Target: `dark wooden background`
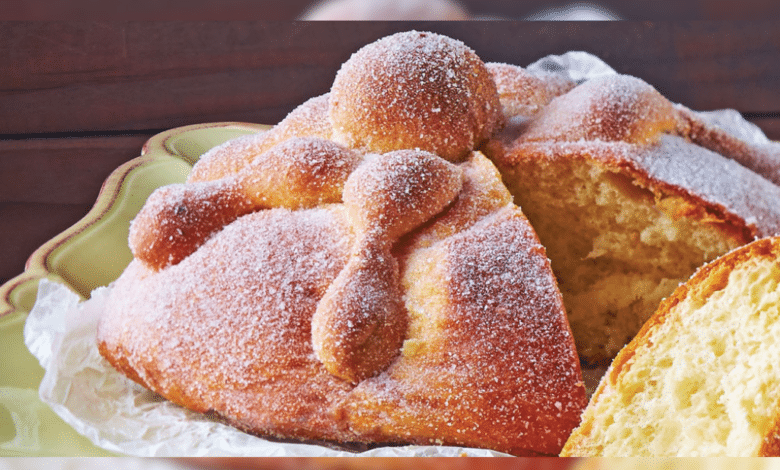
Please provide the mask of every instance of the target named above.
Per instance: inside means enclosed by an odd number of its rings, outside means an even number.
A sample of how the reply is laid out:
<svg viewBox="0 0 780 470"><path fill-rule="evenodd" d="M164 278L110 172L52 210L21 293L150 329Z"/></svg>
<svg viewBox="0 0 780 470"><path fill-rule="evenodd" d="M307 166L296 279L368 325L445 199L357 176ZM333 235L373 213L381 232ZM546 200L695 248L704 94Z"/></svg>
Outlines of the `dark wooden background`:
<svg viewBox="0 0 780 470"><path fill-rule="evenodd" d="M27 256L38 246L79 219L90 209L106 176L120 164L137 156L144 142L155 133L175 126L214 121L241 121L274 124L308 97L326 92L340 64L362 45L397 31L412 29L436 31L463 40L485 60L526 65L545 55L580 49L596 54L620 72L644 79L672 100L698 110L734 108L763 129L771 138L780 140L780 24L767 10L764 21L667 21L657 12L665 9L689 19L727 17L725 2L693 2L647 1L642 11L626 17L655 20L601 23L472 22L443 23L314 23L278 21L227 22L0 22L0 284L22 271ZM291 19L301 12L307 1L272 2L288 11L267 19ZM497 11L513 2L473 2L476 6L509 16L522 15L517 10ZM244 4L246 17L255 17L245 1L225 1L226 11L235 15ZM620 12L620 2L602 2ZM749 11L760 15L765 5Z"/></svg>
<svg viewBox="0 0 780 470"><path fill-rule="evenodd" d="M286 21L296 19L316 1L309 0L110 0L3 0L0 12L0 19L17 20L176 20L201 21L254 19L268 21ZM737 21L778 18L780 7L777 0L530 0L450 0L458 3L474 16L521 20L540 11L578 3L602 6L617 14L621 19L632 21L689 21L694 20ZM361 0L365 2L400 1L406 0Z"/></svg>

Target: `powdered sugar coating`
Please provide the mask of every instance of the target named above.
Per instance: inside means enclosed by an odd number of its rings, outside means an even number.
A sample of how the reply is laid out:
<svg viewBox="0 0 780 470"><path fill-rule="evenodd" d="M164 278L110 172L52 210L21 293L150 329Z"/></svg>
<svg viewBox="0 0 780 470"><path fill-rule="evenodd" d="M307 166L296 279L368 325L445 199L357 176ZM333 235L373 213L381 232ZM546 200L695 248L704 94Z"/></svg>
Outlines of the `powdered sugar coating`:
<svg viewBox="0 0 780 470"><path fill-rule="evenodd" d="M330 140L314 137L293 137L276 145L258 157L235 176L243 193L258 208L282 207L292 209L315 207L320 204L340 202L344 184L363 159L356 151L343 147Z"/></svg>
<svg viewBox="0 0 780 470"><path fill-rule="evenodd" d="M188 182L211 181L237 174L241 169L250 164L259 156L274 146L293 137L316 137L330 139L332 131L328 117L328 93L308 100L296 108L274 127L267 131L239 137L228 141L211 149L201 156L188 177Z"/></svg>
<svg viewBox="0 0 780 470"><path fill-rule="evenodd" d="M690 142L681 137L664 134L653 145L637 145L620 142L591 141L530 143L520 143L505 155L498 158L500 165L510 166L515 158L545 158L550 160L572 158L588 158L619 173L630 175L636 185L650 189L659 199L673 195L689 202L685 213L679 214L698 218L714 224L722 224L724 232L732 232L745 243L755 238L770 236L780 233L780 206L776 203L780 197L780 187L741 165L735 161Z"/></svg>
<svg viewBox="0 0 780 470"><path fill-rule="evenodd" d="M559 75L549 74L540 75L529 72L520 66L502 63L486 63L487 68L495 81L504 116L508 118L529 117L537 113L554 98L567 92L574 87L575 83Z"/></svg>
<svg viewBox="0 0 780 470"><path fill-rule="evenodd" d="M465 191L435 219L451 227L420 244L411 233L400 243L421 247L410 252L396 245L391 256L398 257L402 310L415 309L414 303L427 297L410 291L409 285L437 288L445 302L424 312L440 320L438 328L421 337L418 327L407 329L402 352L396 356L388 370L354 385L330 374L313 353L310 322L324 293L344 269L358 242L343 203L296 211L272 209L243 216L214 235L201 248L180 263L155 273L135 261L116 283L99 330L100 351L120 370L171 400L199 411L213 410L235 426L265 435L347 442L450 444L486 447L523 455L556 452L586 403L574 347L549 264L526 219L495 186L501 184L496 171L485 158L476 153L463 172ZM494 204L475 201L490 196L500 196Z"/></svg>
<svg viewBox="0 0 780 470"><path fill-rule="evenodd" d="M260 432L281 433L273 424L278 414L295 412L303 422L294 435L306 435L322 419L307 419L313 406L319 414L326 397L307 403L308 395L301 385L319 371L335 398L350 387L326 373L313 355L310 338L311 316L320 298L346 262L352 239L342 212L335 208L292 212L280 209L255 213L241 218L217 234L195 253L180 263L154 274L135 261L116 283L107 308L112 314L102 318L98 335L103 345L111 345L116 362L128 364L143 384L172 400L200 411L212 409Z"/></svg>
<svg viewBox="0 0 780 470"><path fill-rule="evenodd" d="M675 136L665 134L657 144L629 155L650 178L687 191L694 196L713 204L719 205L742 221L748 227L753 237L764 237L780 233L780 187L763 178L731 159Z"/></svg>
<svg viewBox="0 0 780 470"><path fill-rule="evenodd" d="M474 442L520 455L555 453L579 420L579 414L586 401L573 341L565 318L561 313L563 305L542 246L527 221L515 207L506 206L468 229L413 255L407 273L425 272L426 279L413 276L406 281L423 284L408 294L407 302L420 302L426 309L419 314L432 318L419 320L430 327L410 330L402 359L381 376L361 382L356 390L362 401L349 407L357 429L408 436L429 436L429 440L420 443ZM390 404L396 404L402 419L384 412Z"/></svg>
<svg viewBox="0 0 780 470"><path fill-rule="evenodd" d="M456 197L462 187L462 176L460 168L428 152L417 150L402 150L371 157L351 175L344 189L344 201L349 210L356 229L371 238L381 238L388 242L393 243L400 237L438 213Z"/></svg>
<svg viewBox="0 0 780 470"><path fill-rule="evenodd" d="M215 232L238 217L253 210L251 202L247 199L235 181L221 180L220 181L173 185L157 188L131 223L129 238L129 244L134 257L142 261L155 270L179 262L193 252Z"/></svg>
<svg viewBox="0 0 780 470"><path fill-rule="evenodd" d="M189 184L214 180L216 186L230 183L257 209L276 206L295 208L261 210L242 216L213 233L189 257L155 272L135 260L116 284L99 332L100 351L121 371L171 400L198 411L214 411L237 427L270 436L341 442L448 444L486 447L522 455L557 454L585 404L585 392L572 338L549 262L529 223L512 201L495 168L475 149L503 124L494 80L478 57L461 42L430 33L409 32L392 36L360 50L340 70L330 94L305 103L269 132L236 140L207 153L193 171ZM320 140L331 137L347 147L380 152L359 162L353 151L319 152L337 144ZM354 357L380 358L362 370L338 347L346 343L358 344ZM340 203L341 183L350 174ZM457 166L438 158L467 162ZM301 195L305 203L287 205ZM324 182L335 179L332 193ZM322 312L329 321L318 324Z"/></svg>
<svg viewBox="0 0 780 470"><path fill-rule="evenodd" d="M771 150L751 145L707 124L693 112L670 102L644 81L625 75L610 75L589 80L553 100L517 134L507 133L489 145L490 154L502 167L511 166L513 159L533 154L550 158L590 158L605 164L618 173L629 172L638 185L649 188L658 196L676 194L702 210L698 217L724 223L724 229L737 232L744 240L776 234L780 229L780 210L775 202L780 194L780 188L771 182L778 166Z"/></svg>
<svg viewBox="0 0 780 470"><path fill-rule="evenodd" d="M364 148L373 152L383 153L395 150L420 148L452 161L460 161L501 126L501 110L495 85L485 66L475 53L461 42L447 37L431 33L412 31L391 35L362 48L343 64L334 81L330 95L330 121L333 127L334 139L350 147Z"/></svg>
<svg viewBox="0 0 780 470"><path fill-rule="evenodd" d="M352 254L346 266L332 283L319 303L312 319L312 343L315 355L329 373L351 383L357 383L382 371L398 356L407 329L407 316L403 306L398 264L389 251L380 245L371 245L363 243Z"/></svg>
<svg viewBox="0 0 780 470"><path fill-rule="evenodd" d="M314 207L321 204L340 202L345 181L362 160L359 154L328 140L312 137L294 137L272 147L236 173L215 181L192 182L160 188L154 192L133 222L130 233L130 244L133 255L155 269L178 263L196 249L213 233L240 216L257 210L276 207L295 209Z"/></svg>
<svg viewBox="0 0 780 470"><path fill-rule="evenodd" d="M590 80L576 87L569 92L554 99L529 125L527 130L520 138L525 141L568 141L587 140L620 141L641 144L653 142L661 133L673 130L677 125L676 115L672 104L649 85L640 79L625 75L613 75Z"/></svg>
<svg viewBox="0 0 780 470"><path fill-rule="evenodd" d="M678 104L676 108L681 118L677 133L685 137L698 145L723 155L754 171L775 184L780 186L780 143L769 141L759 128L750 125L742 120L738 112L725 112L716 119L706 113L698 113L690 110ZM736 130L735 120L741 124Z"/></svg>
<svg viewBox="0 0 780 470"><path fill-rule="evenodd" d="M348 178L344 193L344 203L355 231L356 242L348 264L331 285L319 305L312 320L312 339L315 353L330 373L352 382L357 382L384 370L398 353L406 331L407 321L402 306L398 266L390 251L400 237L437 214L457 196L462 184L460 168L428 152L412 150L404 150L371 157Z"/></svg>

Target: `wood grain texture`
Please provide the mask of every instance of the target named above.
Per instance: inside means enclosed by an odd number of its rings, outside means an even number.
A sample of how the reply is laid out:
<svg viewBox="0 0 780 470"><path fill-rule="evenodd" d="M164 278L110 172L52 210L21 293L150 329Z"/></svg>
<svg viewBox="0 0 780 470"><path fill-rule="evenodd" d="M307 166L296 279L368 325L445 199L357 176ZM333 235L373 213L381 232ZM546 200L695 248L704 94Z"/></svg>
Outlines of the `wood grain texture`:
<svg viewBox="0 0 780 470"><path fill-rule="evenodd" d="M73 205L69 204L15 203L0 202L0 244L2 251L0 258L0 285L24 271L26 262L29 257L37 248L81 219L91 208L92 204Z"/></svg>
<svg viewBox="0 0 780 470"><path fill-rule="evenodd" d="M340 64L362 45L399 30L417 29L434 30L465 41L485 60L527 65L545 55L583 49L600 57L620 72L641 77L671 99L695 109L733 108L746 113L770 113L780 111L780 22L733 23L533 23L511 22L403 23L279 23L269 22L155 23L42 23L8 23L0 25L0 47L11 52L0 61L0 134L68 132L88 130L136 130L161 129L200 122L232 120L274 124L305 99L327 92Z"/></svg>
<svg viewBox="0 0 780 470"><path fill-rule="evenodd" d="M0 258L0 283L22 271L25 259L34 249L81 218L91 207L106 176L122 163L137 156L146 138L171 127L204 122L237 121L274 124L304 100L327 91L341 63L361 46L396 31L412 29L436 31L463 40L485 60L526 65L548 54L559 54L573 49L595 53L618 71L643 78L669 98L697 110L732 108L740 110L775 140L780 138L780 22L770 21L726 23L714 22L523 23L515 22L397 23L183 22L8 22L0 23L0 149L0 246L6 247ZM691 8L691 2L665 4L654 8Z"/></svg>
<svg viewBox="0 0 780 470"><path fill-rule="evenodd" d="M125 162L139 155L143 144L150 136L144 135L107 137L12 140L0 141L0 248L0 284L22 272L27 258L38 247L72 225L87 214L97 198L103 183L113 170Z"/></svg>
<svg viewBox="0 0 780 470"><path fill-rule="evenodd" d="M0 141L0 168L4 169L0 175L0 202L40 203L47 204L93 204L103 182L113 170L123 163L140 155L142 146L149 136L143 135L78 138L11 140Z"/></svg>

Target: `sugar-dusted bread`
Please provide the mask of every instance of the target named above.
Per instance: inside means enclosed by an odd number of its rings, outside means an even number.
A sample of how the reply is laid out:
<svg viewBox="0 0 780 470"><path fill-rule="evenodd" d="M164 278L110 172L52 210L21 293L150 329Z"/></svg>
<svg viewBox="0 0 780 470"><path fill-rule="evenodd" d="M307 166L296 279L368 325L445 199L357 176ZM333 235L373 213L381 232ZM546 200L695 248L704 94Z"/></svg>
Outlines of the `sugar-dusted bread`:
<svg viewBox="0 0 780 470"><path fill-rule="evenodd" d="M486 151L500 169L505 183L530 220L547 249L562 292L581 358L588 363L605 364L631 339L664 298L701 265L758 237L776 234L780 228L780 187L742 164L751 156L755 162L769 160L769 147L759 150L708 124L692 112L669 102L648 84L634 77L616 75L589 80L549 100L549 104L514 126L510 126L487 145ZM780 162L780 150L773 157Z"/></svg>
<svg viewBox="0 0 780 470"><path fill-rule="evenodd" d="M328 109L329 93L309 99L295 109L280 122L268 131L245 135L228 141L221 145L211 149L201 156L188 177L187 181L191 183L217 180L240 173L244 168L251 165L253 161L275 146L293 138L301 138L306 137L313 138L330 139L332 135L332 127L328 118Z"/></svg>
<svg viewBox="0 0 780 470"><path fill-rule="evenodd" d="M552 99L565 93L575 87L575 83L562 75L548 74L535 74L517 65L491 62L486 65L495 82L503 114L510 119L527 119L536 114L549 104Z"/></svg>
<svg viewBox="0 0 780 470"><path fill-rule="evenodd" d="M780 238L764 238L734 251L705 266L661 304L659 308L638 334L618 355L603 378L583 416L582 424L572 434L562 452L566 456L780 456L780 372L777 366L780 353Z"/></svg>
<svg viewBox="0 0 780 470"><path fill-rule="evenodd" d="M489 160L477 154L458 167L464 178L456 200L444 211L392 249L385 261L363 259L362 269L350 269L362 237L350 220L348 204L333 204L305 210L271 209L240 217L178 263L156 271L136 258L115 284L98 332L100 352L120 371L172 401L200 412L213 412L241 429L267 436L346 443L445 444L490 448L519 455L556 454L578 421L586 400L574 344L557 287L544 251L527 220L513 204ZM360 333L377 338L379 346L354 354L338 345ZM369 329L356 324L379 313L388 317ZM317 317L330 326L316 338ZM354 358L372 361L355 364Z"/></svg>
<svg viewBox="0 0 780 470"><path fill-rule="evenodd" d="M341 66L331 88L329 114L335 140L347 146L382 153L399 148L418 148L430 151L448 160L455 161L463 159L472 150L490 138L503 123L502 110L493 77L477 54L461 42L444 36L429 33L409 32L389 36L363 47Z"/></svg>
<svg viewBox="0 0 780 470"><path fill-rule="evenodd" d="M412 31L389 36L358 50L340 69L329 92L302 104L270 131L235 139L204 154L185 183L157 189L133 221L128 242L135 259L115 283L98 331L99 350L119 371L170 400L199 412L211 412L239 428L265 436L342 445L445 444L490 448L518 455L559 454L587 403L579 363L606 364L632 339L662 300L705 263L756 239L780 232L780 193L776 146L750 144L712 125L704 116L670 102L642 80L617 74L577 83L553 74L531 73L518 66L483 62L461 42L435 34Z"/></svg>
<svg viewBox="0 0 780 470"><path fill-rule="evenodd" d="M494 165L477 149L502 123L497 90L485 65L462 43L430 33L409 32L388 37L355 54L340 71L329 94L305 103L269 132L231 141L205 154L186 183L157 189L132 223L129 242L135 258L113 287L98 329L99 352L122 373L173 402L197 411L213 413L240 429L265 436L343 445L438 444L489 448L517 455L557 455L587 403L576 349L546 251L504 185ZM409 89L396 89L405 79L415 79Z"/></svg>

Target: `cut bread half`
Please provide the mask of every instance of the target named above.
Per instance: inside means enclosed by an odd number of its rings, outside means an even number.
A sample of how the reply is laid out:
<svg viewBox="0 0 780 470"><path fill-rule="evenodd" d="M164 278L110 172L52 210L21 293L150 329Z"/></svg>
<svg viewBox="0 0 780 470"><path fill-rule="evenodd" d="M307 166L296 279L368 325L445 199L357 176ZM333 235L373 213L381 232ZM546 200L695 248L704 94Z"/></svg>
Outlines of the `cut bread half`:
<svg viewBox="0 0 780 470"><path fill-rule="evenodd" d="M736 161L693 142L679 131L687 126L678 109L640 79L620 75L591 80L552 100L536 116L496 138L485 150L500 169L505 184L531 222L547 250L562 293L580 356L585 363L607 365L656 309L662 299L669 295L701 265L757 238L780 232L780 187Z"/></svg>
<svg viewBox="0 0 780 470"><path fill-rule="evenodd" d="M582 423L571 435L561 454L567 456L780 456L780 292L780 238L765 238L738 249L699 269L692 278L663 303L634 339L618 355L603 378L583 416Z"/></svg>

